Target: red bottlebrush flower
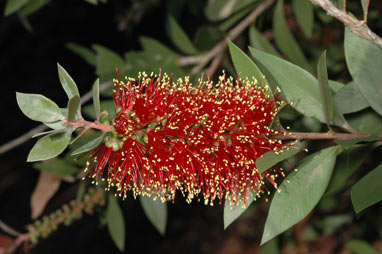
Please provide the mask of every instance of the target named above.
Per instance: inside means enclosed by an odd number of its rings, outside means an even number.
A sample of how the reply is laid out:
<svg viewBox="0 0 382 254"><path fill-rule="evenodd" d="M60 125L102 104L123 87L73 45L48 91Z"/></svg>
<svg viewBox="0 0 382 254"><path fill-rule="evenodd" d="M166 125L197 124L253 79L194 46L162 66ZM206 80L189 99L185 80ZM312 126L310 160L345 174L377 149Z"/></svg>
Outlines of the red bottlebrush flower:
<svg viewBox="0 0 382 254"><path fill-rule="evenodd" d="M160 197L162 201L174 199L176 190L180 190L189 203L195 197L203 196L206 204L212 204L216 198L222 201L223 197L230 199L232 204L242 199L246 200L248 191L260 196L263 191L266 178L276 187L275 178L279 171L271 169L260 174L256 167L256 159L271 150L281 150L288 146L275 138L284 130L274 130L269 128L282 103L275 97L266 95L267 88L256 86L256 81L242 80L234 81L232 77L221 76L217 84L207 81L200 81L198 87L193 87L188 78L180 79L173 83L171 77L140 74L138 82L129 78L125 84L120 79L115 81L114 98L117 113L113 120L114 134L92 152L86 171L94 178L100 177L108 182L108 188L115 186L119 195L125 197L128 190L133 190L134 196L142 194Z"/></svg>

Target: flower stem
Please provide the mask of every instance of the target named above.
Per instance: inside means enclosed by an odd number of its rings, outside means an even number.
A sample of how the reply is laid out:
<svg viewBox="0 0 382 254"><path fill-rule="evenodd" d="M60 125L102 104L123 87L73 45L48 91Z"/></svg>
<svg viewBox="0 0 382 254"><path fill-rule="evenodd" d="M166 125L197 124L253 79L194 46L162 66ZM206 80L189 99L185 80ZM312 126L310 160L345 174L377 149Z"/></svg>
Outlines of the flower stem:
<svg viewBox="0 0 382 254"><path fill-rule="evenodd" d="M65 123L69 126L78 127L89 127L91 128L100 130L104 132L110 132L114 129L112 125L108 124L104 124L97 121L93 122L88 121L84 120L74 120L70 122Z"/></svg>

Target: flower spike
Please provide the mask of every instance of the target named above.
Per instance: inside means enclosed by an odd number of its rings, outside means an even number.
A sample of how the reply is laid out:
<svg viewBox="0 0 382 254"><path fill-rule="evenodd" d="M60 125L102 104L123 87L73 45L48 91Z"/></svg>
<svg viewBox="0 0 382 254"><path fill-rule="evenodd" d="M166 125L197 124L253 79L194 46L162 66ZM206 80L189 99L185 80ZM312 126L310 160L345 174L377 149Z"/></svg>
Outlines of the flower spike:
<svg viewBox="0 0 382 254"><path fill-rule="evenodd" d="M277 188L275 180L280 171L276 169L270 169L260 174L256 167L256 159L269 151L281 151L289 146L276 138L285 130L272 130L270 126L276 114L282 106L282 102L277 100L278 95L272 96L267 93L268 87L258 87L256 80L234 80L223 73L216 85L211 81L205 81L201 78L196 88L191 84L188 77L172 82L172 76L140 73L137 80L128 77L126 82L122 82L119 77L114 82L113 96L116 108L116 114L112 122L115 132L112 137L107 137L101 145L92 151L85 171L96 179L100 178L107 181L109 190L113 186L117 189L117 194L125 198L128 190L132 190L134 195L153 195L163 201L174 200L176 191L180 191L189 203L194 198L204 197L204 204L213 204L216 199L221 201L227 197L233 205L242 199L245 203L249 192L258 197L264 192L266 180Z"/></svg>

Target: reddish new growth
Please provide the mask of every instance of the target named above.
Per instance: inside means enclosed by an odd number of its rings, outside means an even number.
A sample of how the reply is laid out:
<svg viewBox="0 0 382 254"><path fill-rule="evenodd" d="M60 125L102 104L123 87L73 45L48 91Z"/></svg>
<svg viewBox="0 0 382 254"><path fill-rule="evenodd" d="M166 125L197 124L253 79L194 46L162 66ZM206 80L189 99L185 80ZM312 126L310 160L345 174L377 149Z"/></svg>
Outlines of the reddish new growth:
<svg viewBox="0 0 382 254"><path fill-rule="evenodd" d="M204 203L213 205L215 199L222 201L224 197L229 199L232 204L241 200L245 202L249 193L255 193L258 198L264 191L265 178L276 187L275 178L280 171L272 168L260 174L256 167L256 159L271 150L278 152L288 147L275 137L284 131L270 129L270 125L281 105L276 97L266 95L268 88L256 86L256 80L234 80L223 75L217 84L207 81L200 81L197 87L192 86L187 77L173 82L167 75L149 76L143 73L139 77L138 82L131 78L125 83L115 79L114 99L117 111L116 115L112 123L115 133L91 153L86 170L94 178L107 179L108 187L115 186L119 195L125 197L128 190L132 189L135 195L153 195L163 201L175 199L176 190L180 190L189 203L195 197L204 197Z"/></svg>

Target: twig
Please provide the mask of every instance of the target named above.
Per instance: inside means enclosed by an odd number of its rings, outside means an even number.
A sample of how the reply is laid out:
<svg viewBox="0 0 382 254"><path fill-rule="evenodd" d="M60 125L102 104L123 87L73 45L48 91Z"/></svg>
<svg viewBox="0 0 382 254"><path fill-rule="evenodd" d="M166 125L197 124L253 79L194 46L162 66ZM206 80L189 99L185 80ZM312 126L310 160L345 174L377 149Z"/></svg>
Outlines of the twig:
<svg viewBox="0 0 382 254"><path fill-rule="evenodd" d="M87 200L86 198L78 204L76 202L72 201L70 208L68 210L62 209L64 211L59 215L51 219L50 220L49 224L40 223L40 225L33 231L28 232L23 234L19 234L17 238L16 238L11 246L7 249L5 253L13 253L19 246L25 242L30 241L34 238L37 240L39 234L44 236L44 233L48 235L55 230L55 228L61 224L65 223L68 218L74 218L76 214L77 214L83 211L87 212L87 210L92 211L93 210L92 205L97 204L104 205L104 191L101 187L96 190L92 193L88 193L91 195Z"/></svg>
<svg viewBox="0 0 382 254"><path fill-rule="evenodd" d="M18 232L14 229L6 224L1 220L0 221L0 228L5 232L10 235L17 237L20 235L22 234Z"/></svg>
<svg viewBox="0 0 382 254"><path fill-rule="evenodd" d="M104 132L109 132L113 130L113 126L108 124L103 124L96 121L97 122L91 122L83 120L74 120L70 122L66 122L64 123L68 126L72 126L77 128L80 127L89 127L91 128L100 130Z"/></svg>
<svg viewBox="0 0 382 254"><path fill-rule="evenodd" d="M267 8L272 5L275 0L267 0L263 2L255 9L244 19L228 32L226 39L225 39L220 42L208 52L202 55L186 57L184 57L178 60L178 64L182 66L187 65L194 64L198 65L194 66L190 73L191 76L193 76L199 72L214 58L215 58L208 72L210 75L213 74L214 69L216 69L223 57L220 56L224 51L227 47L228 44L227 39L232 40L236 39L249 25L255 21L257 17L263 13Z"/></svg>
<svg viewBox="0 0 382 254"><path fill-rule="evenodd" d="M351 29L353 33L357 34L357 35L366 39L378 46L382 48L382 38L377 35L371 31L364 21L360 21L352 17L345 12L340 10L333 5L329 0L311 0L312 3L319 6L327 12L327 14L337 19L347 26Z"/></svg>
<svg viewBox="0 0 382 254"><path fill-rule="evenodd" d="M26 133L17 138L6 143L0 146L0 155L5 153L20 145L29 140L33 136L38 133L42 132L47 129L49 128L43 124L40 124L40 125L32 129ZM92 90L91 90L85 94L81 97L81 104L83 104L89 101L92 97ZM101 92L105 90L111 86L113 82L106 82L102 84L101 84L99 89L100 91Z"/></svg>
<svg viewBox="0 0 382 254"><path fill-rule="evenodd" d="M278 139L286 140L297 139L313 140L318 139L324 139L343 140L365 138L371 136L370 134L350 133L337 133L333 132L319 133L311 133L293 132L289 132L291 133L287 133L284 135L277 136ZM378 135L378 140L382 140L382 135Z"/></svg>

